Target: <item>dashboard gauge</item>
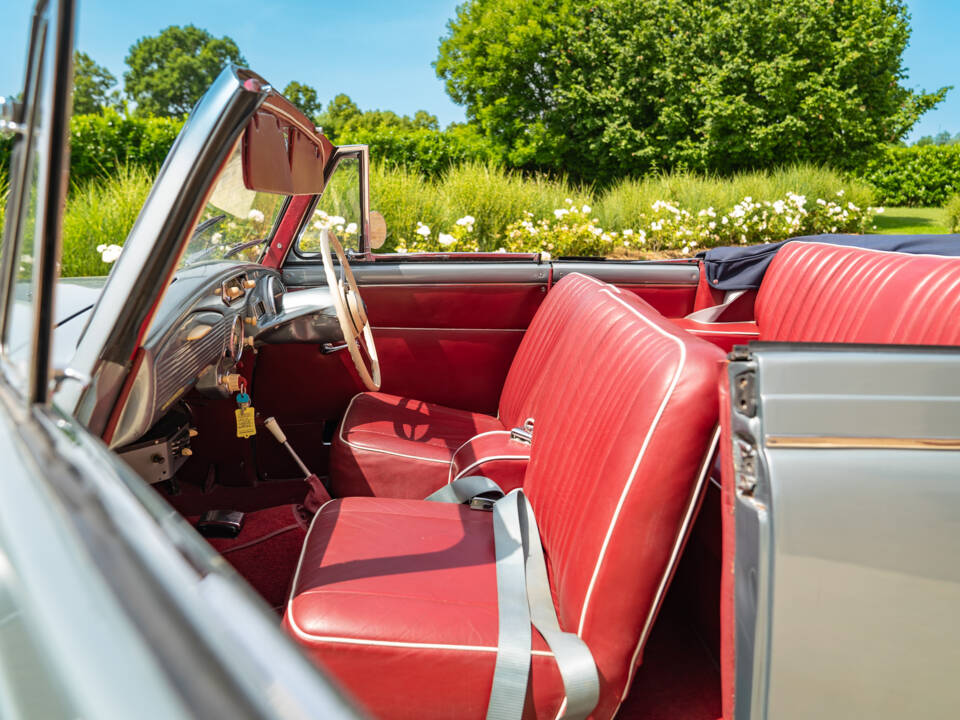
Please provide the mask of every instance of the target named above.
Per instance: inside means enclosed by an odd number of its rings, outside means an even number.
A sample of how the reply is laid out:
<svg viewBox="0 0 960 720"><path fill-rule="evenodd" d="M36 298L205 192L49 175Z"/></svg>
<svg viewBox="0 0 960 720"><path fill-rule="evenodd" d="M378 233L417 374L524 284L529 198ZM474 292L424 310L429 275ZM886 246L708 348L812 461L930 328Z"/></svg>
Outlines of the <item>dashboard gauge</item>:
<svg viewBox="0 0 960 720"><path fill-rule="evenodd" d="M228 349L230 354L235 360L239 359L242 353L244 345L244 328L242 318L237 315L234 319L230 334Z"/></svg>

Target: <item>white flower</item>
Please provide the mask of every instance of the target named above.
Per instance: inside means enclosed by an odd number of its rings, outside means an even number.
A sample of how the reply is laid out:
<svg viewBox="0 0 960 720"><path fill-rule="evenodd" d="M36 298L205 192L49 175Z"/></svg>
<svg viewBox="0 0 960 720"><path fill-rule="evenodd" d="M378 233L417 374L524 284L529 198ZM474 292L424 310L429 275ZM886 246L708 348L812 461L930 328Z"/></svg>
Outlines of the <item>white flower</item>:
<svg viewBox="0 0 960 720"><path fill-rule="evenodd" d="M264 213L262 211L255 209L251 209L248 214L248 219L249 219L257 223L262 223L265 219Z"/></svg>
<svg viewBox="0 0 960 720"><path fill-rule="evenodd" d="M559 220L563 217L569 213L569 210L562 208L557 208L553 212L557 220Z"/></svg>
<svg viewBox="0 0 960 720"><path fill-rule="evenodd" d="M346 222L345 218L338 216L330 216L329 221L330 225L337 226L343 226Z"/></svg>
<svg viewBox="0 0 960 720"><path fill-rule="evenodd" d="M120 257L122 250L121 246L114 244L108 245L101 245L97 247L98 252L100 252L102 261L105 263L110 264L116 261Z"/></svg>
<svg viewBox="0 0 960 720"><path fill-rule="evenodd" d="M633 230L628 228L628 229L623 230L623 235L626 236L630 236L634 234Z"/></svg>
<svg viewBox="0 0 960 720"><path fill-rule="evenodd" d="M582 210L583 214L589 214L591 211L591 207L585 204L582 206Z"/></svg>
<svg viewBox="0 0 960 720"><path fill-rule="evenodd" d="M357 223L351 222L346 226L345 231L346 234L355 234L357 231Z"/></svg>
<svg viewBox="0 0 960 720"><path fill-rule="evenodd" d="M214 243L219 244L222 239L222 233L217 232L217 233L212 234L211 239Z"/></svg>
<svg viewBox="0 0 960 720"><path fill-rule="evenodd" d="M405 254L409 251L404 247L398 247L396 251L399 254Z"/></svg>
<svg viewBox="0 0 960 720"><path fill-rule="evenodd" d="M429 236L431 232L430 228L418 220L417 225L415 232L425 238Z"/></svg>
<svg viewBox="0 0 960 720"><path fill-rule="evenodd" d="M466 227L468 228L468 232L472 230L472 227L475 223L475 218L470 215L465 215L457 220L455 224L459 226Z"/></svg>
<svg viewBox="0 0 960 720"><path fill-rule="evenodd" d="M439 233L438 237L438 241L441 245L446 246L453 244L456 240L456 238L450 234L444 233Z"/></svg>
<svg viewBox="0 0 960 720"><path fill-rule="evenodd" d="M841 189L836 193L837 197L843 197L844 193L844 190Z"/></svg>

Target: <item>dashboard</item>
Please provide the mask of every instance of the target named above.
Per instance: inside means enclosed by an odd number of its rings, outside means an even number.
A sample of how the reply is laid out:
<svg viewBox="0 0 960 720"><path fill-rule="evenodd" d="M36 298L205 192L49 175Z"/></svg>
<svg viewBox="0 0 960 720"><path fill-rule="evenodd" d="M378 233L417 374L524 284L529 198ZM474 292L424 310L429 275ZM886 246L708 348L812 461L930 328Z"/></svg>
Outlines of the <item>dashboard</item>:
<svg viewBox="0 0 960 720"><path fill-rule="evenodd" d="M177 274L165 293L137 360L134 377L120 414L109 446L120 447L140 439L189 391L194 388L206 395L229 397L238 391L237 365L246 349L264 343L342 343L342 335L328 289L324 287L288 291L277 271L259 265L230 262L213 262L190 267Z"/></svg>

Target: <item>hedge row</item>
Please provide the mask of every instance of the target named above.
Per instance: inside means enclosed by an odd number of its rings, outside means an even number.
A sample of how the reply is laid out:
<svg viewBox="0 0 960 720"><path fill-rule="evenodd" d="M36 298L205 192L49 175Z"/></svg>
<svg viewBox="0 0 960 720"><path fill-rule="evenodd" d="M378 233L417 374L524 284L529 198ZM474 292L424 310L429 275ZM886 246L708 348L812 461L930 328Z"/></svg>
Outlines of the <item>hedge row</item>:
<svg viewBox="0 0 960 720"><path fill-rule="evenodd" d="M181 119L126 116L108 109L104 114L74 116L71 121L71 182L80 186L90 179L114 176L125 165L153 170L159 168L183 124ZM960 193L960 144L948 146L887 147L858 175L876 189L876 203L888 206L943 206L951 196ZM341 139L342 143L370 144L372 157L383 164L401 166L430 178L436 178L450 168L466 163L486 163L497 159L488 142L471 127L459 125L443 131L420 129L411 131L387 128L360 131ZM10 138L0 138L0 167L8 167Z"/></svg>
<svg viewBox="0 0 960 720"><path fill-rule="evenodd" d="M112 110L106 110L103 114L73 116L71 120L71 183L78 186L91 179L113 177L122 167L129 166L155 170L161 165L184 123L183 119L126 116ZM1 138L0 143L0 167L8 168L10 150L12 142L11 138Z"/></svg>
<svg viewBox="0 0 960 720"><path fill-rule="evenodd" d="M887 147L877 158L870 162L864 174L864 179L875 187L880 205L895 206L943 206L951 195L960 192L960 145L942 146Z"/></svg>

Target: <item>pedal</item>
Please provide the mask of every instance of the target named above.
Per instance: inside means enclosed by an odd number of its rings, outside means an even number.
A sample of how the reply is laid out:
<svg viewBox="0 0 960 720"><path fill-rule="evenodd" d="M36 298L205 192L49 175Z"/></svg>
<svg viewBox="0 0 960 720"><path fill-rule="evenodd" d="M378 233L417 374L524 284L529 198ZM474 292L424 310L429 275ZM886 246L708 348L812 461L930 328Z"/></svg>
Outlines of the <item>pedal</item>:
<svg viewBox="0 0 960 720"><path fill-rule="evenodd" d="M240 533L244 523L245 513L240 511L222 510L211 510L202 515L196 526L198 532L205 537L214 538L236 538Z"/></svg>

